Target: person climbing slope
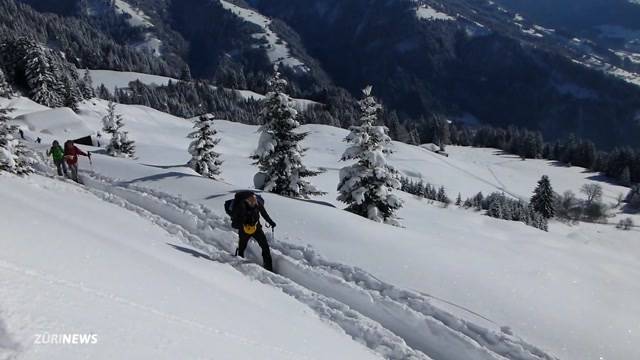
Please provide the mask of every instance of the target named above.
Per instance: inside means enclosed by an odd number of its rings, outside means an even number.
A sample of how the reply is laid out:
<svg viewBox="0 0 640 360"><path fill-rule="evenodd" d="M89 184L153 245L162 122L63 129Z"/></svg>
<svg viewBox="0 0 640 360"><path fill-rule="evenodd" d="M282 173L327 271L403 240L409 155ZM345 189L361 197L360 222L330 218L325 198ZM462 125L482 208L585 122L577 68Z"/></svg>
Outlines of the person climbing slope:
<svg viewBox="0 0 640 360"><path fill-rule="evenodd" d="M239 230L239 245L237 251L237 255L243 258L249 241L253 237L258 243L262 250L263 262L265 269L273 272L272 260L270 250L265 233L260 222L260 215L266 220L272 228L276 228L276 223L271 219L264 206L264 200L251 191L238 192L234 199L230 200L225 203L225 208L232 218L232 227Z"/></svg>
<svg viewBox="0 0 640 360"><path fill-rule="evenodd" d="M47 156L52 156L55 165L57 169L58 176L68 176L67 168L64 159L64 149L62 148L57 140L53 140L52 146L47 152Z"/></svg>
<svg viewBox="0 0 640 360"><path fill-rule="evenodd" d="M91 156L90 153L86 153L74 145L73 141L70 140L65 142L64 151L64 158L71 173L71 177L74 181L79 182L78 175L78 155L87 156L90 160Z"/></svg>

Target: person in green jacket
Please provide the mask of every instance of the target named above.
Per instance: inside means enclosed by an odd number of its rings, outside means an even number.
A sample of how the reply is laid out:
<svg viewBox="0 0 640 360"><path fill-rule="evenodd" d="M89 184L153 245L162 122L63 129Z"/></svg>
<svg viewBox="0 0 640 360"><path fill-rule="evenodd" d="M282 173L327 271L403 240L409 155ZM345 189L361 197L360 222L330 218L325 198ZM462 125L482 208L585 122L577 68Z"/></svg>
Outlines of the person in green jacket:
<svg viewBox="0 0 640 360"><path fill-rule="evenodd" d="M68 177L67 168L64 159L64 151L57 140L53 141L52 147L47 151L47 156L52 156L54 163L57 168L57 172L59 176L64 176Z"/></svg>

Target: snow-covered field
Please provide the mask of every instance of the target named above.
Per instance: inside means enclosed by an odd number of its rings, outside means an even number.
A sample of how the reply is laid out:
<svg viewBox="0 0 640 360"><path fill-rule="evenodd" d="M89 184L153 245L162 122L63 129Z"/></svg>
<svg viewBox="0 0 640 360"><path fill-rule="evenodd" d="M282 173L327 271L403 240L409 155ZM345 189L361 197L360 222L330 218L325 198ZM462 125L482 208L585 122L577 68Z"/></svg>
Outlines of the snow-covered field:
<svg viewBox="0 0 640 360"><path fill-rule="evenodd" d="M329 194L319 199L339 208L265 194L267 207L278 226L271 243L277 276L228 256L237 241L223 212L223 203L238 189L251 187L255 169L248 158L258 142L257 127L222 121L214 122L222 140L217 150L224 155L223 181L206 180L185 167L191 122L140 106L118 105L132 138L137 141L137 160L114 159L95 153L92 165L81 159L85 188L38 175L24 180L2 174L0 211L3 233L0 257L0 345L24 354L26 358L53 358L64 353L69 358L111 358L125 351L132 358L253 358L347 358L518 359L639 359L640 325L640 245L638 231L622 232L605 225L552 223L549 234L514 222L501 221L453 207L447 209L403 193L406 205L400 212L405 229L378 224L341 211L335 197L345 129L308 124L306 164L328 170L312 181ZM520 160L492 149L448 147L448 159L422 148L397 143L390 162L406 175L446 187L450 197L500 191L527 199L541 175L548 174L556 191L577 191L583 183L603 180L583 169L562 167L543 160ZM21 98L12 101L27 136L64 140L68 133L97 131L107 108L104 101L85 102L76 118L62 110L47 111ZM101 339L96 346L34 346L36 332L95 332ZM608 201L626 188L601 182ZM259 251L253 243L251 258L259 263Z"/></svg>

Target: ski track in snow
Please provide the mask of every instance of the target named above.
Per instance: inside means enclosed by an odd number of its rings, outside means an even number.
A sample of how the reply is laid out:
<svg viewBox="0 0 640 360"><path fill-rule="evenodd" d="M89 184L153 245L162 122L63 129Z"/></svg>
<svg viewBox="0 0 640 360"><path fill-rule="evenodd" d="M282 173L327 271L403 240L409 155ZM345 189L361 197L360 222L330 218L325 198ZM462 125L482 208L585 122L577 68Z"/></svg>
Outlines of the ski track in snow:
<svg viewBox="0 0 640 360"><path fill-rule="evenodd" d="M320 317L339 326L354 339L389 359L419 359L456 360L478 359L551 360L556 358L512 335L490 329L456 317L432 305L426 296L417 292L399 289L376 278L363 270L350 266L327 261L310 248L290 244L271 238L272 254L275 268L279 275L265 271L258 265L232 256L237 244L237 235L230 226L229 219L214 212L202 205L196 205L162 192L108 178L93 172L84 172L83 179L93 193L103 199L133 211L155 223L200 251L206 252L206 256L195 251L192 255L214 261L228 264L252 279L274 286L312 308ZM260 251L252 242L248 250L252 259L260 259Z"/></svg>
<svg viewBox="0 0 640 360"><path fill-rule="evenodd" d="M493 170L490 166L487 168L496 180L498 184L495 184L490 181L475 174L448 161L441 156L434 153L426 149L421 149L428 153L438 160L451 167L462 172L467 175L472 177L495 188L500 191L505 193L511 196L516 199L521 199L518 195L510 191L505 187L503 182L498 178Z"/></svg>

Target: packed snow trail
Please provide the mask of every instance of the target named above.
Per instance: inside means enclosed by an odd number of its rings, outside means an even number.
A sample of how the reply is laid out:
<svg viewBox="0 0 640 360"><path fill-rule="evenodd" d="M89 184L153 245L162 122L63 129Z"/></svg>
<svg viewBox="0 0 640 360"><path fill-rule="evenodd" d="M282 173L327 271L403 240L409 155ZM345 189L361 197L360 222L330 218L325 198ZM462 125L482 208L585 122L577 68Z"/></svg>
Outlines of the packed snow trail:
<svg viewBox="0 0 640 360"><path fill-rule="evenodd" d="M94 177L83 177L91 192L102 199L132 211L154 223L185 242L207 253L203 254L174 244L167 244L178 250L213 261L230 265L245 275L262 283L276 287L314 310L321 318L336 324L355 340L359 342L388 359L418 359L430 360L428 356L407 346L405 341L374 321L367 318L340 302L309 290L284 277L265 271L257 264L232 256L229 251L220 249L215 242L210 240L212 235L217 229L206 222L201 222L188 211L180 214L181 209L171 202L142 193L122 188L112 187ZM202 238L194 233L210 233L206 238ZM174 221L181 221L185 227Z"/></svg>
<svg viewBox="0 0 640 360"><path fill-rule="evenodd" d="M550 360L554 357L512 335L494 331L458 318L431 305L426 297L418 293L399 289L381 281L359 269L325 261L311 249L295 246L272 240L274 267L282 277L264 271L256 265L249 264L230 255L236 249L237 237L226 216L221 216L201 205L195 205L167 194L130 183L121 183L95 173L89 173L84 178L86 184L90 187L109 194L106 198L114 197L140 208L154 217L155 221L174 234L180 234L192 245L207 252L212 259L231 264L243 273L261 282L276 286L297 299L309 305L321 315L341 325L344 330L360 342L363 337L362 328L355 330L352 323L345 323L345 316L327 315L327 303L332 310L341 309L342 313L350 311L380 327L376 332L378 339L371 343L370 338L363 343L390 358L425 358L424 354L438 360L487 359L507 359L520 360L539 359ZM386 336L394 336L394 342L401 338L403 347L390 352L379 350L380 333L389 332ZM250 246L254 259L258 252L254 246Z"/></svg>

